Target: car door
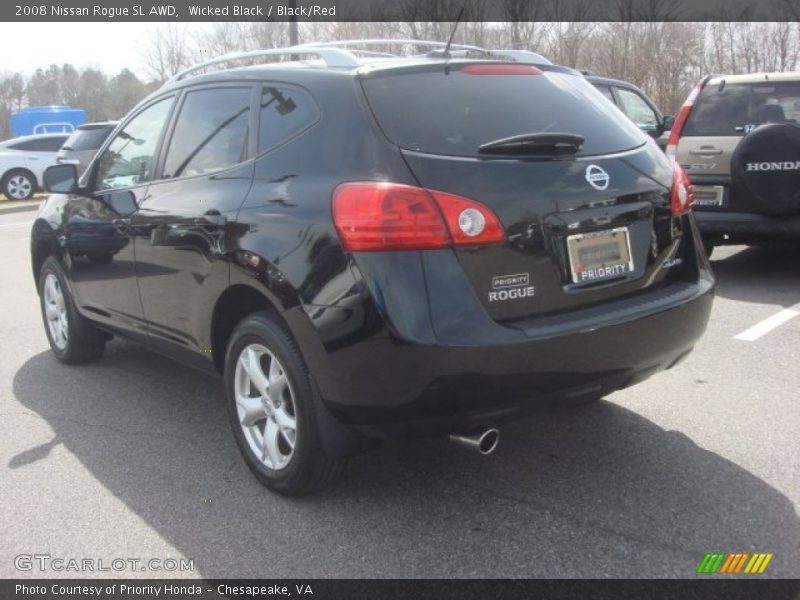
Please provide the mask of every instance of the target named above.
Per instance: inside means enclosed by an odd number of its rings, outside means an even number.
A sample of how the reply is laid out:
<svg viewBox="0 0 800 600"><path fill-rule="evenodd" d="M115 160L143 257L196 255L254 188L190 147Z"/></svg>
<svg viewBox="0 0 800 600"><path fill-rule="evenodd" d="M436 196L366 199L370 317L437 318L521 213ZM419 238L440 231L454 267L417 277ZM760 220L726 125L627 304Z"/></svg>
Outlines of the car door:
<svg viewBox="0 0 800 600"><path fill-rule="evenodd" d="M52 165L57 163L56 156L59 151L68 138L68 136L49 136L37 141L36 153L40 156L40 160L48 166Z"/></svg>
<svg viewBox="0 0 800 600"><path fill-rule="evenodd" d="M37 182L41 185L44 170L57 162L55 157L58 151L66 140L68 136L48 136L37 138L29 139L7 146L8 150L14 150L14 165L8 165L17 168L23 168L32 172Z"/></svg>
<svg viewBox="0 0 800 600"><path fill-rule="evenodd" d="M90 313L92 318L120 331L145 336L144 317L137 284L131 218L144 198L156 163L157 153L174 100L174 95L154 100L133 115L104 149L87 177L82 179L83 191L72 196L66 206L63 218L65 243L70 259L75 295L82 311Z"/></svg>
<svg viewBox="0 0 800 600"><path fill-rule="evenodd" d="M56 156L61 147L66 140L68 136L46 136L29 142L28 150L34 158L35 167L34 172L41 183L44 170L48 167L57 163Z"/></svg>
<svg viewBox="0 0 800 600"><path fill-rule="evenodd" d="M255 141L250 133L253 129L255 87L249 83L217 85L189 88L182 94L161 161L159 178L151 184L133 219L135 235L136 269L143 306L152 342L161 350L182 359L210 358L210 321L215 301L227 286L229 278L228 243L237 212L248 192L252 182Z"/></svg>

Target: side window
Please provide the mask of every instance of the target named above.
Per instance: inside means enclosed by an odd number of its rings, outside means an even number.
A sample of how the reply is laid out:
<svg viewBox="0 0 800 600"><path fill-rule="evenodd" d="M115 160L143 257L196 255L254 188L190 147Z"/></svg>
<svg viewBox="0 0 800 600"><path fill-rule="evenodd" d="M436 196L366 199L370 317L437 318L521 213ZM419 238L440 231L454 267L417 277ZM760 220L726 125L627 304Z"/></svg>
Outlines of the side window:
<svg viewBox="0 0 800 600"><path fill-rule="evenodd" d="M246 159L251 95L251 88L217 88L194 91L187 93L178 117L167 154L164 169L164 178L203 174L220 170Z"/></svg>
<svg viewBox="0 0 800 600"><path fill-rule="evenodd" d="M260 114L259 139L258 150L262 152L279 144L317 120L318 113L316 105L308 94L299 90L286 87L268 85L264 87L261 99Z"/></svg>
<svg viewBox="0 0 800 600"><path fill-rule="evenodd" d="M132 119L117 134L100 158L96 178L97 190L107 190L133 186L148 180L152 175L155 162L155 154L159 138L166 121L174 98L170 97L159 101L145 109Z"/></svg>
<svg viewBox="0 0 800 600"><path fill-rule="evenodd" d="M23 142L19 142L12 145L8 146L10 149L24 151L32 151L33 141L25 141Z"/></svg>
<svg viewBox="0 0 800 600"><path fill-rule="evenodd" d="M658 126L658 119L656 114L646 101L638 94L632 91L622 88L616 88L624 111L632 121L643 130L655 130Z"/></svg>
<svg viewBox="0 0 800 600"><path fill-rule="evenodd" d="M66 139L66 137L48 137L46 138L32 139L9 146L9 148L17 150L36 152L57 152L61 147Z"/></svg>
<svg viewBox="0 0 800 600"><path fill-rule="evenodd" d="M597 88L608 100L615 104L616 104L615 99L611 91L610 87L603 85L598 85Z"/></svg>
<svg viewBox="0 0 800 600"><path fill-rule="evenodd" d="M65 137L49 137L38 140L39 146L36 150L47 152L57 152L63 145L67 138Z"/></svg>

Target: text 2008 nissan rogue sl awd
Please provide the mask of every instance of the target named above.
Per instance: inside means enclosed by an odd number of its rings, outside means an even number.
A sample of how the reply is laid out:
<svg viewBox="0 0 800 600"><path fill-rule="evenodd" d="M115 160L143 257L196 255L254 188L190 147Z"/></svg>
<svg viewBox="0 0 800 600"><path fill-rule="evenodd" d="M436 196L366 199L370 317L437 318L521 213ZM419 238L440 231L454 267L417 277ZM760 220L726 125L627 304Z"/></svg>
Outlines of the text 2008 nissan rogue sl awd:
<svg viewBox="0 0 800 600"><path fill-rule="evenodd" d="M707 325L714 283L691 212L692 192L686 176L656 145L576 71L564 67L493 60L491 54L456 51L409 57L366 59L336 46L261 51L295 60L201 73L194 68L174 78L133 110L116 128L79 181L71 165L52 166L46 177L51 195L36 219L30 241L46 334L56 357L69 365L98 359L111 335L119 335L224 377L230 421L237 444L254 475L272 490L296 495L320 488L339 472L346 457L382 436L461 435L489 450L497 438L490 425L548 406L589 402L673 366L689 352Z"/></svg>

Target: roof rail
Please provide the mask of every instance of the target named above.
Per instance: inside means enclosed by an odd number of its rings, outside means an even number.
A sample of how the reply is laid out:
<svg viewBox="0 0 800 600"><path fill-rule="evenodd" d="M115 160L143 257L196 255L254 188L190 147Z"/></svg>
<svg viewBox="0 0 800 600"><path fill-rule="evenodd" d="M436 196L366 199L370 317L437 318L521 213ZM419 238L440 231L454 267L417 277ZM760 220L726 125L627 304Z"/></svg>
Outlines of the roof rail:
<svg viewBox="0 0 800 600"><path fill-rule="evenodd" d="M436 48L443 48L447 47L447 43L439 41L433 41L410 39L398 39L388 38L386 39L361 39L314 43L301 44L300 47L317 48L345 48L349 46L382 45L398 45L421 46ZM464 50L476 52L484 54L491 54L491 51L477 46L452 43L449 48L460 50Z"/></svg>
<svg viewBox="0 0 800 600"><path fill-rule="evenodd" d="M312 44L308 44L282 48L277 48L240 52L229 53L190 67L183 70L171 77L168 82L183 80L187 75L210 66L230 61L269 56L294 56L306 54L312 54L318 56L328 67L345 68L354 68L362 65L351 53L341 49L332 47L328 48Z"/></svg>

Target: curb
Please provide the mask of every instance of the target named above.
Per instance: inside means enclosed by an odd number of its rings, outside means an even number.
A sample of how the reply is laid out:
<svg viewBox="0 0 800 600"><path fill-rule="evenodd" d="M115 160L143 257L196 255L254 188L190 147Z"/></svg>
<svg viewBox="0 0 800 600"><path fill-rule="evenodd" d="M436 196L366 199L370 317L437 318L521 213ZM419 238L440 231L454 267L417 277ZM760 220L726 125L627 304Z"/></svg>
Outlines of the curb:
<svg viewBox="0 0 800 600"><path fill-rule="evenodd" d="M18 206L5 208L0 205L0 216L8 214L11 214L23 212L34 211L38 209L40 202L36 202L29 205Z"/></svg>

